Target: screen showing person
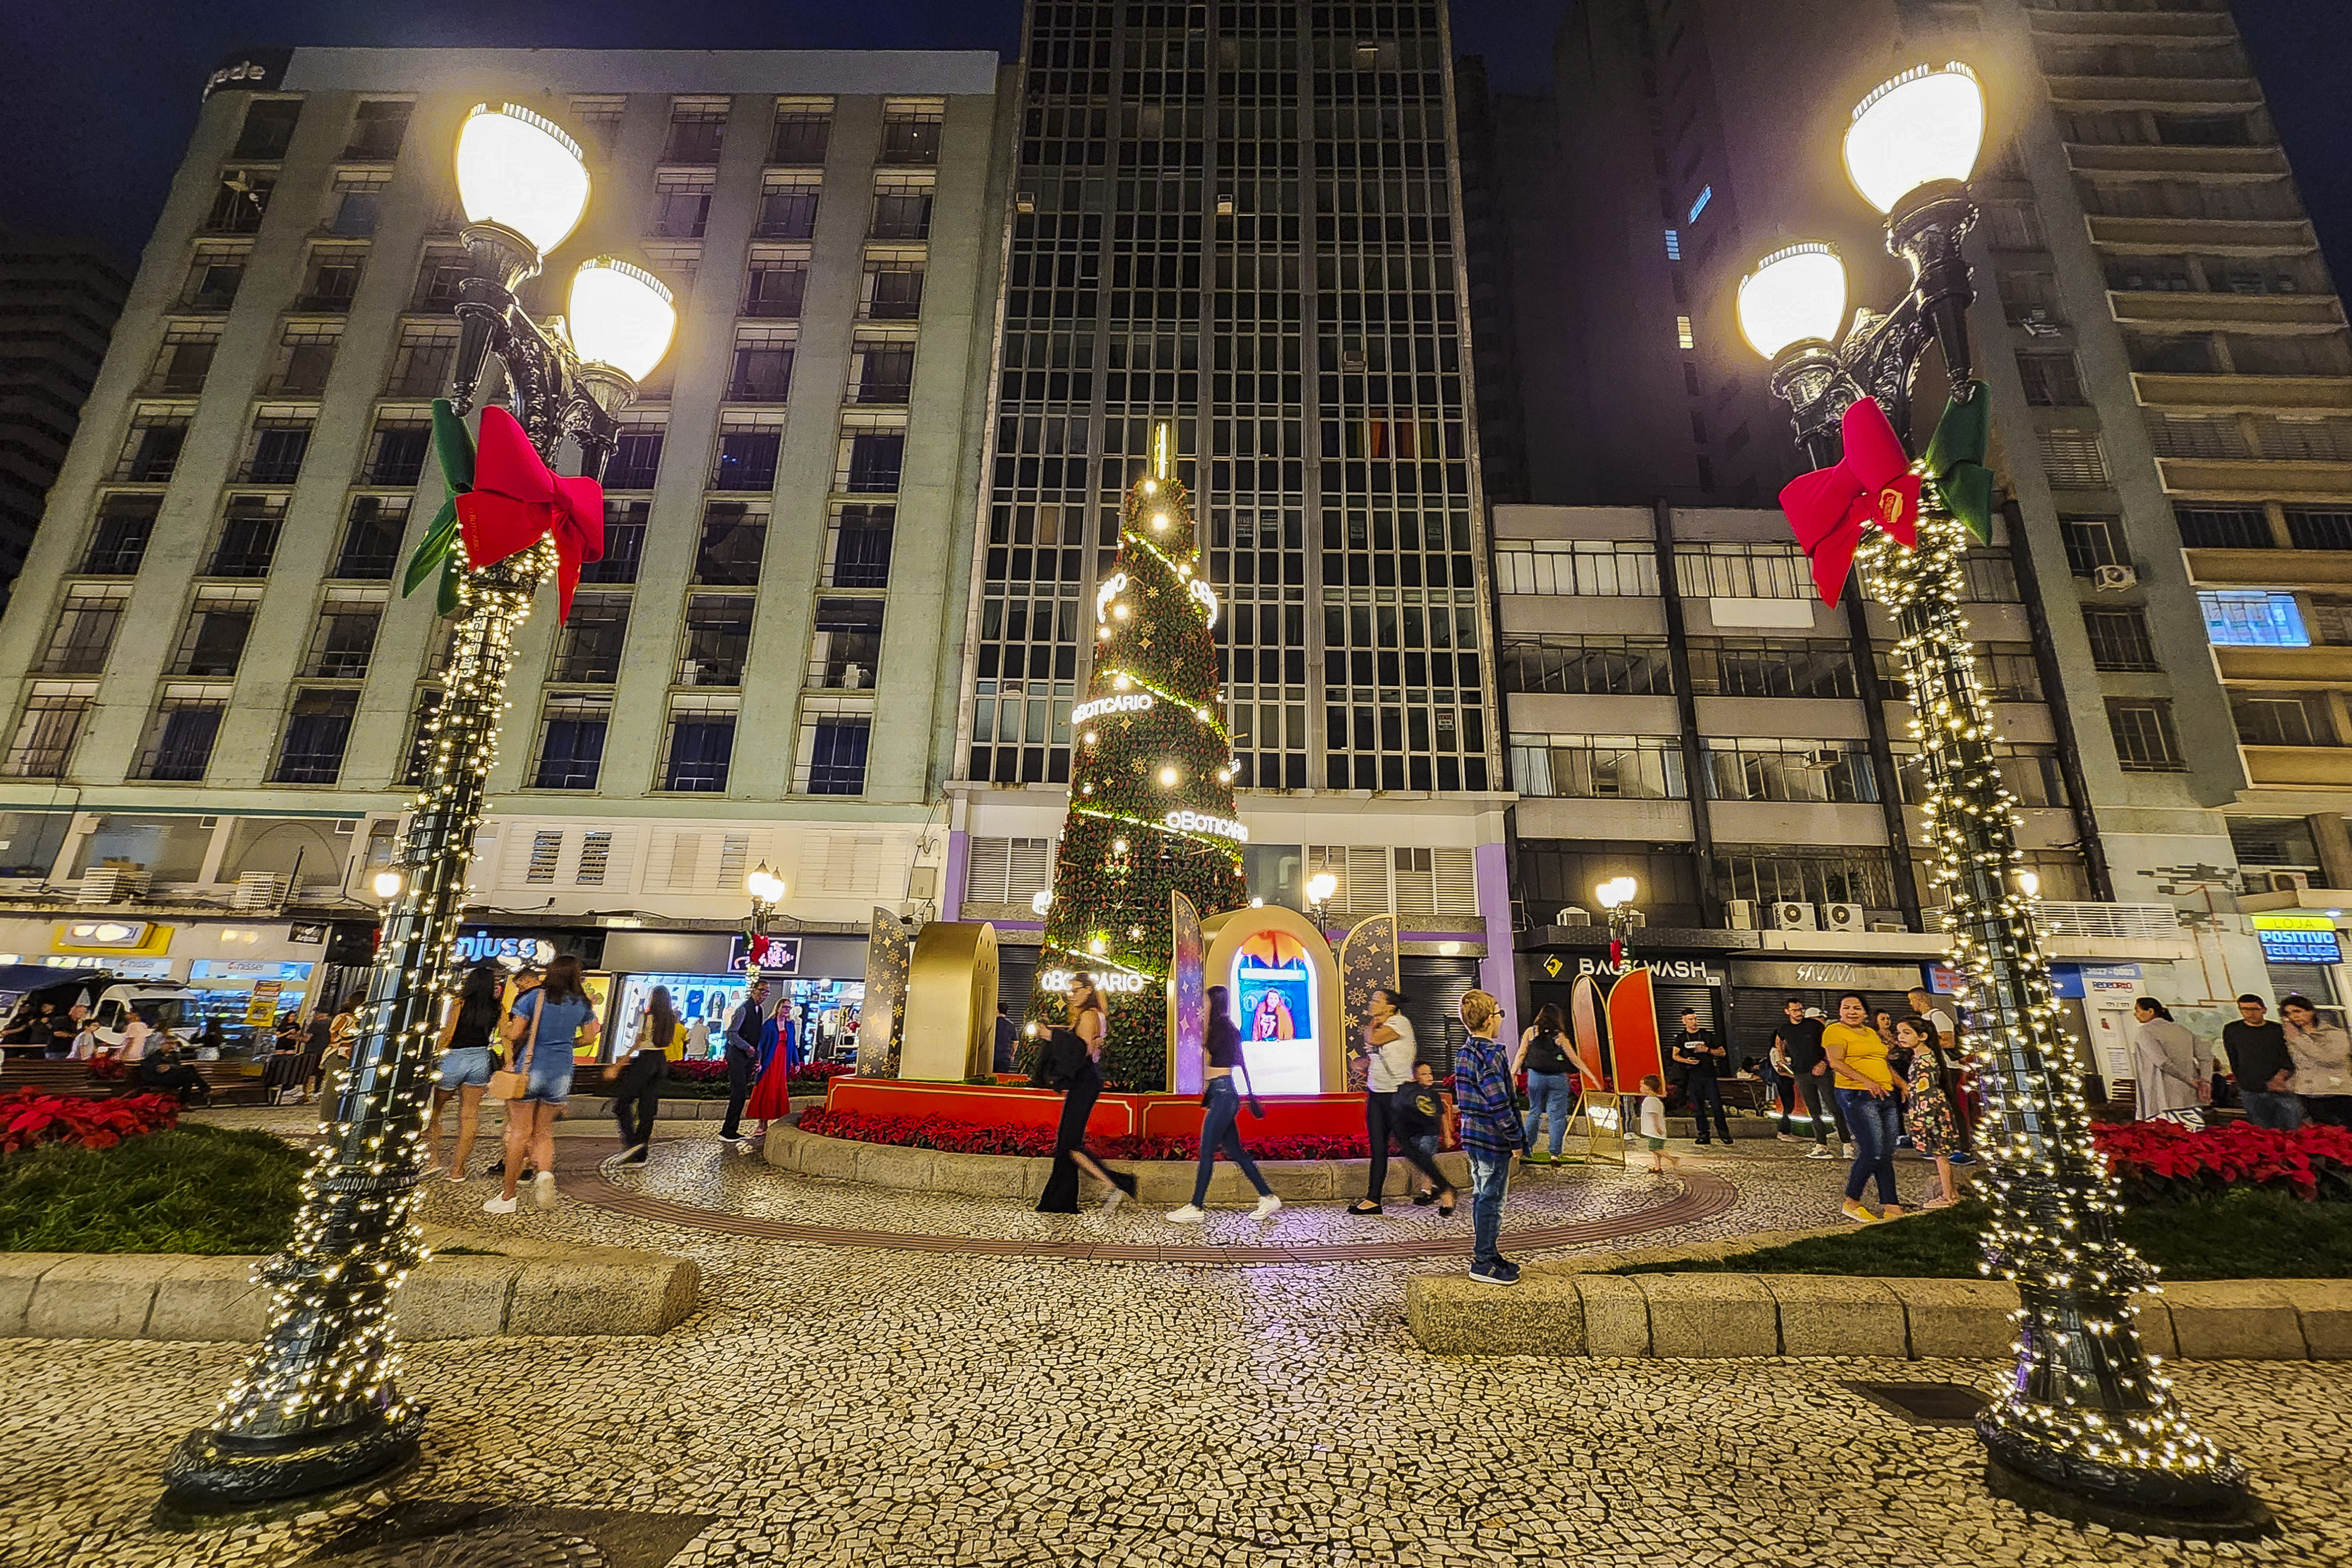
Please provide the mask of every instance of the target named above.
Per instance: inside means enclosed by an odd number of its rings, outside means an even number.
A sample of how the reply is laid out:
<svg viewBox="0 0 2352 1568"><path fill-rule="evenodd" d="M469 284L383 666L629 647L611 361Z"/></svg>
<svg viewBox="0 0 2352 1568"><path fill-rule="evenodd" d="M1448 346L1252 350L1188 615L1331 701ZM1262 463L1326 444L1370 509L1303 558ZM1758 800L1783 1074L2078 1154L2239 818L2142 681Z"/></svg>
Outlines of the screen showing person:
<svg viewBox="0 0 2352 1568"><path fill-rule="evenodd" d="M1238 955L1231 986L1251 1084L1259 1094L1318 1093L1321 1089L1315 973L1306 951L1296 940L1268 931L1252 938Z"/></svg>

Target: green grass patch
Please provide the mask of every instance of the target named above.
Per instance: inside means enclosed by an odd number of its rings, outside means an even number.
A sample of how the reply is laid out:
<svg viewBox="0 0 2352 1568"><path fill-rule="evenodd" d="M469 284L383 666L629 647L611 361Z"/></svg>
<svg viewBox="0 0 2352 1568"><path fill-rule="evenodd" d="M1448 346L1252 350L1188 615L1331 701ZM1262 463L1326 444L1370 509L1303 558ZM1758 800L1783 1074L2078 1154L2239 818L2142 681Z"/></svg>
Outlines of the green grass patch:
<svg viewBox="0 0 2352 1568"><path fill-rule="evenodd" d="M268 1133L189 1124L99 1150L57 1145L23 1152L0 1162L0 1251L223 1254L268 1253L290 1239L308 1155Z"/></svg>
<svg viewBox="0 0 2352 1568"><path fill-rule="evenodd" d="M2170 1281L2194 1281L2271 1278L2352 1279L2352 1203L2304 1202L2284 1192L2242 1188L2215 1197L2127 1207L2119 1225L2120 1234ZM1989 1215L1983 1204L1970 1200L1949 1208L1717 1260L1632 1265L1612 1273L1692 1272L1796 1273L1875 1277L1980 1278L1979 1236Z"/></svg>

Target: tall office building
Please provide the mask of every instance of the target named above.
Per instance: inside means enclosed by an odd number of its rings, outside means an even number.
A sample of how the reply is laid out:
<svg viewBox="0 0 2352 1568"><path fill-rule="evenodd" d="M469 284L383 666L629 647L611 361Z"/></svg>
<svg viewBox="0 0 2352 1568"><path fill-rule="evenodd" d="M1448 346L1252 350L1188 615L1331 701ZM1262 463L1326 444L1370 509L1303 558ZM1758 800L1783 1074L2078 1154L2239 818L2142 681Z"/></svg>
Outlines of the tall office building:
<svg viewBox="0 0 2352 1568"><path fill-rule="evenodd" d="M1028 8L981 544L973 559L949 896L966 915L1024 923L1046 878L1068 770L1069 708L1085 682L1098 581L1113 558L1118 497L1140 468L1154 422L1174 423L1181 476L1196 494L1210 576L1223 604L1218 626L1254 894L1297 907L1307 876L1327 869L1339 879L1334 922L1394 910L1405 930L1406 988L1437 998L1485 976L1507 995L1508 915L1500 738L1493 716L1486 547L1465 311L1458 154L1451 131L1451 65L1443 5L1037 3Z"/></svg>
<svg viewBox="0 0 2352 1568"><path fill-rule="evenodd" d="M166 203L0 638L9 736L0 758L0 945L28 956L72 949L58 910L102 901L142 934L143 973L234 985L283 960L309 985L320 927L341 914L366 931L368 866L391 854L454 625L393 580L443 496L427 448L429 401L446 387L466 266L451 162L457 124L476 101L510 99L542 112L582 142L594 184L585 220L525 295L545 320L582 257L608 251L640 260L675 289L681 315L674 348L627 411L605 481L607 540L562 627L544 595L521 636L476 867L470 942L571 946L616 971L725 976L759 862L784 876L810 981L836 1001L863 976L862 936L873 904L918 901L950 741L1005 180L996 58L990 55L297 49L221 74Z"/></svg>
<svg viewBox="0 0 2352 1568"><path fill-rule="evenodd" d="M84 402L91 392L130 280L91 246L32 236L0 229L0 597L22 570L46 497L70 445Z"/></svg>
<svg viewBox="0 0 2352 1568"><path fill-rule="evenodd" d="M1919 61L1967 60L1984 81L1991 120L1976 179L1977 369L1992 389L1997 475L2016 510L1973 568L1994 686L2029 706L2002 709L2044 890L2066 902L2169 911L2192 946L2164 968L2139 951L2146 983L2193 999L2298 988L2339 1001L2346 981L2325 928L2352 873L2344 822L2352 788L2340 652L2352 525L2352 344L2241 40L2220 0L1740 5L1732 0L1607 0L1576 8L1559 34L1550 120L1495 167L1520 319L1511 342L1526 427L1571 433L1554 457L1530 441L1528 498L1538 503L1763 507L1799 465L1786 421L1734 321L1737 280L1761 256L1796 238L1831 240L1845 256L1854 305L1891 300L1903 279L1871 212L1848 187L1837 149L1853 105L1878 80ZM1819 620L1806 651L1890 674L1885 618L1876 610ZM1863 736L1880 795L1903 773L1904 709L1893 704L1883 740ZM1704 703L1674 737L1712 756L1735 737L1707 731ZM1699 886L1738 887L1737 864L1717 853ZM1563 298L1568 319L1530 326L1528 311Z"/></svg>

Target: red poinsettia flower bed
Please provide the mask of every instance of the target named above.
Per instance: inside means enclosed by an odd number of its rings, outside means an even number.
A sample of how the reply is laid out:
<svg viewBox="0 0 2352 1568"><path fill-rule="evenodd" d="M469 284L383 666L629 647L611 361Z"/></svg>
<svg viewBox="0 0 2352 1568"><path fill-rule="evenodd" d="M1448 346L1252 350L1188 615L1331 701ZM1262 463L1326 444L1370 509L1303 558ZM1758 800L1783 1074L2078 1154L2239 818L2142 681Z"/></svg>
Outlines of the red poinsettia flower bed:
<svg viewBox="0 0 2352 1568"><path fill-rule="evenodd" d="M2094 1138L2131 1197L2161 1201L2214 1193L2242 1186L2284 1188L2306 1200L2352 1201L2352 1128L2313 1125L2284 1133L2238 1121L2208 1130L2193 1130L2171 1122L2147 1121L2094 1126Z"/></svg>
<svg viewBox="0 0 2352 1568"><path fill-rule="evenodd" d="M667 1076L670 1082L686 1084L723 1084L728 1082L728 1067L724 1061L689 1060L674 1061L668 1064ZM845 1064L831 1062L806 1063L790 1074L788 1081L794 1094L822 1092L824 1085L833 1078L847 1074L854 1070Z"/></svg>
<svg viewBox="0 0 2352 1568"><path fill-rule="evenodd" d="M164 1094L146 1094L101 1100L82 1097L47 1095L27 1088L0 1097L0 1155L47 1144L64 1143L101 1149L128 1139L176 1126L181 1106L176 1097Z"/></svg>
<svg viewBox="0 0 2352 1568"><path fill-rule="evenodd" d="M1054 1128L978 1124L940 1115L888 1116L813 1108L802 1114L798 1124L802 1131L835 1138L955 1153L1046 1157L1054 1153ZM1275 1160L1364 1159L1369 1149L1365 1135L1296 1135L1243 1139L1254 1158ZM1102 1157L1121 1160L1195 1161L1200 1151L1197 1136L1171 1138L1122 1135L1089 1144L1090 1151Z"/></svg>

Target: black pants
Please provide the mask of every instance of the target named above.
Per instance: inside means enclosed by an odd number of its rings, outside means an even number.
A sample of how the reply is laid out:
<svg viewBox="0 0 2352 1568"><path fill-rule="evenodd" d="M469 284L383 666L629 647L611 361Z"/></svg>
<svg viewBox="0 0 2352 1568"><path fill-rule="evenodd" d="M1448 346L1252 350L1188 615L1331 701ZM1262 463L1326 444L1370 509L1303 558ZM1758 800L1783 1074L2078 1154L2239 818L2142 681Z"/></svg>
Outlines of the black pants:
<svg viewBox="0 0 2352 1568"><path fill-rule="evenodd" d="M614 1089L613 1106L625 1150L650 1144L654 1130L662 1084L667 1080L667 1056L659 1051L637 1051L624 1066Z"/></svg>
<svg viewBox="0 0 2352 1568"><path fill-rule="evenodd" d="M1080 1171L1072 1155L1084 1148L1087 1123L1104 1086L1098 1070L1089 1062L1079 1078L1068 1085L1055 1138L1053 1163L1047 1182L1035 1207L1037 1213L1077 1213Z"/></svg>
<svg viewBox="0 0 2352 1568"><path fill-rule="evenodd" d="M1811 1122L1813 1134L1817 1144L1827 1145L1822 1128L1825 1123L1834 1127L1841 1144L1852 1143L1843 1115L1833 1092L1832 1077L1828 1074L1815 1075L1809 1072L1798 1075L1797 1082L1800 1094Z"/></svg>
<svg viewBox="0 0 2352 1568"><path fill-rule="evenodd" d="M757 1076L757 1053L743 1051L730 1045L726 1053L730 1087L730 1101L720 1134L722 1138L736 1138L740 1136L740 1119Z"/></svg>
<svg viewBox="0 0 2352 1568"><path fill-rule="evenodd" d="M1381 1202L1385 1182L1390 1141L1393 1138L1402 1158L1423 1176L1434 1190L1450 1190L1450 1184L1420 1148L1399 1129L1395 1119L1393 1092L1366 1091L1366 1118L1370 1159L1366 1199L1376 1204Z"/></svg>
<svg viewBox="0 0 2352 1568"><path fill-rule="evenodd" d="M1712 1105L1715 1123L1721 1141L1728 1145L1731 1142L1719 1081L1713 1075L1701 1076L1695 1073L1687 1079L1685 1086L1696 1128L1696 1142L1703 1145L1710 1143L1706 1123L1707 1108Z"/></svg>

